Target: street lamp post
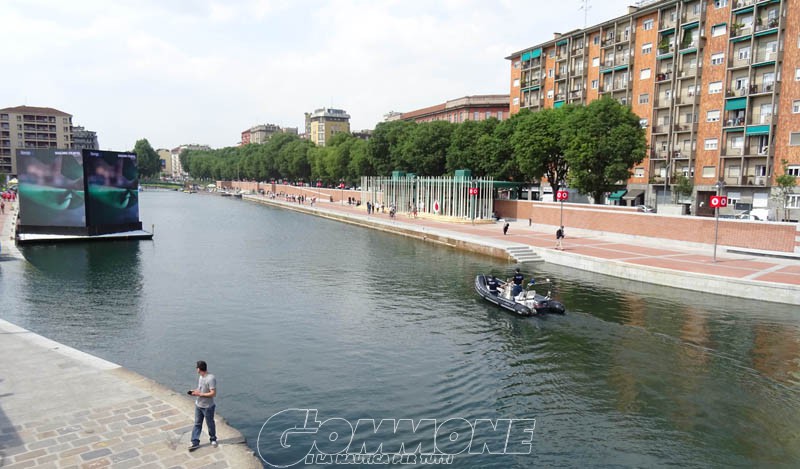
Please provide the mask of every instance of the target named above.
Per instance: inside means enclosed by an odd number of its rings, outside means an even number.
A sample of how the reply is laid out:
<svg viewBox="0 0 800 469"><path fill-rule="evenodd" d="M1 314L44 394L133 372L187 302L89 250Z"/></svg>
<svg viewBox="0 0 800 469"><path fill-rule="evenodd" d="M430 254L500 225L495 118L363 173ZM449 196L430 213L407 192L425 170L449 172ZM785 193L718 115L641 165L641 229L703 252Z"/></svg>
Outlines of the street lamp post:
<svg viewBox="0 0 800 469"><path fill-rule="evenodd" d="M714 243L713 258L713 262L717 262L716 256L717 248L718 237L719 215L719 206L715 206L715 232ZM719 196L721 191L725 186L724 180L718 180L715 185L716 191L716 195Z"/></svg>
<svg viewBox="0 0 800 469"><path fill-rule="evenodd" d="M344 178L340 179L340 204L343 205L343 198L344 182Z"/></svg>

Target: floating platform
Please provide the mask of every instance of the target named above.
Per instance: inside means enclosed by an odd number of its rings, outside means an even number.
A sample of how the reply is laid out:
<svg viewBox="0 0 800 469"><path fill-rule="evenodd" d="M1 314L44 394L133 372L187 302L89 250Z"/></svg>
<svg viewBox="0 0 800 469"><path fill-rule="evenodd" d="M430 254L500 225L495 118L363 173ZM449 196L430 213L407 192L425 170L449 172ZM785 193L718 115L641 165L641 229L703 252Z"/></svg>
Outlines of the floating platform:
<svg viewBox="0 0 800 469"><path fill-rule="evenodd" d="M18 233L16 241L18 245L31 244L73 242L102 241L133 240L151 240L154 234L143 230L135 230L133 231L120 232L92 235L60 234L30 233Z"/></svg>

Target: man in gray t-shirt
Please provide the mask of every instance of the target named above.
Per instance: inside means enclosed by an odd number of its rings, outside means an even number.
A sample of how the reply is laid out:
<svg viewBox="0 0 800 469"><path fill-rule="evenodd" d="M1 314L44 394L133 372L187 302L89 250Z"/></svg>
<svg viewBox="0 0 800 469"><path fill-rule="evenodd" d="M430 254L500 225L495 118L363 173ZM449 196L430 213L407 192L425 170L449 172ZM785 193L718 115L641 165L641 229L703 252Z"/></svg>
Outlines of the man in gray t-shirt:
<svg viewBox="0 0 800 469"><path fill-rule="evenodd" d="M201 360L197 362L196 367L199 376L197 389L188 392L191 395L196 396L196 400L194 426L192 433L191 445L188 451L193 451L199 447L201 433L204 419L206 422L212 448L217 446L216 430L214 421L215 405L214 398L216 395L216 379L214 375L207 372L207 366L206 362Z"/></svg>

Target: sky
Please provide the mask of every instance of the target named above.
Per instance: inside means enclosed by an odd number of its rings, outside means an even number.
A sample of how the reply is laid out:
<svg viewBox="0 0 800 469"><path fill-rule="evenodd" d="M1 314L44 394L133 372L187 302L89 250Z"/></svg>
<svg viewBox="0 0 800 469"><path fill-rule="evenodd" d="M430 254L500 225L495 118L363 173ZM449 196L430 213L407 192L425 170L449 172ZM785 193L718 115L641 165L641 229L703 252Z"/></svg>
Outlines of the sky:
<svg viewBox="0 0 800 469"><path fill-rule="evenodd" d="M328 106L349 112L352 130L373 129L389 111L407 112L469 95L509 94L510 54L552 39L554 32L565 32L585 26L581 0L546 1L542 0L134 0L0 0L0 26L5 44L0 50L0 108L24 105L54 108L73 115L73 123L97 132L101 149L131 151L137 140L146 138L154 148L173 148L185 143L207 144L214 148L238 145L242 131L261 123L304 129L304 113ZM588 26L624 15L630 2L619 0L589 0Z"/></svg>

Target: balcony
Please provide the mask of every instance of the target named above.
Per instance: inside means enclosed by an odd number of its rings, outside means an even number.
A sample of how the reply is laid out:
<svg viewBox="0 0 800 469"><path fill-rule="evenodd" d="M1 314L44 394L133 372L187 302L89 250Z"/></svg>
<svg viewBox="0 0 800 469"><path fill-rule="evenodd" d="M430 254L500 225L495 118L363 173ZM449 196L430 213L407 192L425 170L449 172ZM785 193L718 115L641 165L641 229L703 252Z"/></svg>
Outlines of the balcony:
<svg viewBox="0 0 800 469"><path fill-rule="evenodd" d="M749 87L749 94L759 94L772 93L775 88L774 83L760 84L754 84Z"/></svg>
<svg viewBox="0 0 800 469"><path fill-rule="evenodd" d="M738 115L736 116L732 116L725 120L723 127L732 127L743 126L745 122L745 118L744 115Z"/></svg>
<svg viewBox="0 0 800 469"><path fill-rule="evenodd" d="M676 97L676 104L680 105L684 105L695 104L699 103L699 95L695 93L687 93L687 94Z"/></svg>
<svg viewBox="0 0 800 469"><path fill-rule="evenodd" d="M664 124L660 125L657 125L653 126L652 134L665 134L669 132L670 126L669 124Z"/></svg>
<svg viewBox="0 0 800 469"><path fill-rule="evenodd" d="M656 74L656 82L663 82L671 80L672 76L672 72L668 72L664 73L660 73Z"/></svg>
<svg viewBox="0 0 800 469"><path fill-rule="evenodd" d="M732 5L732 9L734 10L746 7L755 4L754 0L735 0Z"/></svg>
<svg viewBox="0 0 800 469"><path fill-rule="evenodd" d="M679 78L683 79L684 78L690 78L699 76L699 74L700 68L696 67L686 67L686 68L679 71L678 74Z"/></svg>
<svg viewBox="0 0 800 469"><path fill-rule="evenodd" d="M779 25L779 19L777 18L770 19L766 21L763 21L762 18L758 18L757 23L755 27L755 32L765 31L771 29L776 29Z"/></svg>
<svg viewBox="0 0 800 469"><path fill-rule="evenodd" d="M674 131L677 132L696 132L697 128L697 123L679 123L674 126Z"/></svg>
<svg viewBox="0 0 800 469"><path fill-rule="evenodd" d="M668 155L669 152L667 150L663 149L664 150L652 150L651 153L651 159L666 159Z"/></svg>

